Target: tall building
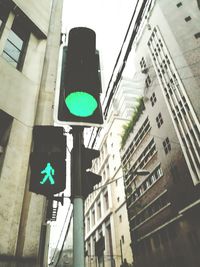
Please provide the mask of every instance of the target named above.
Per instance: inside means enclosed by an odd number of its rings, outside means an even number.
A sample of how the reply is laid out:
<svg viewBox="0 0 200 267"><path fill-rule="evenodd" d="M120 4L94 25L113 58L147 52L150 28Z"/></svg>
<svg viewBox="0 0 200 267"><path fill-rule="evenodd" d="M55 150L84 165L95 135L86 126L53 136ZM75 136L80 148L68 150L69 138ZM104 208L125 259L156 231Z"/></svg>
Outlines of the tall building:
<svg viewBox="0 0 200 267"><path fill-rule="evenodd" d="M62 1L52 0L44 0L40 2L35 1L7 0L0 0L0 104L0 266L47 266L47 251L49 231L49 226L46 219L46 199L42 196L37 195L29 192L29 179L30 175L29 162L29 157L32 146L32 132L34 125L53 125L53 112L54 94L60 41L62 6Z"/></svg>
<svg viewBox="0 0 200 267"><path fill-rule="evenodd" d="M132 264L133 260L130 245L130 234L128 226L128 222L125 197L123 178L120 155L119 151L122 131L122 126L130 120L130 110L133 110L136 97L138 98L141 94L141 90L137 90L133 91L133 83L128 79L123 78L121 81L117 92L112 101L111 106L107 121L104 129L102 130L99 142L100 157L96 160L94 162L92 170L102 176L102 182L98 185L93 193L89 195L85 202L85 226L86 258L86 266L94 267L98 266L113 267L120 267L121 263L126 259L128 263Z"/></svg>
<svg viewBox="0 0 200 267"><path fill-rule="evenodd" d="M181 267L188 266L197 267L200 263L199 249L200 245L200 219L199 215L200 209L200 158L199 154L200 132L199 118L200 112L198 100L200 95L199 90L200 82L199 75L200 63L199 59L200 51L200 33L199 28L200 18L199 1L163 1L149 1L147 6L143 13L143 17L133 47L135 52L136 72L142 71L145 80L144 97L145 109L137 114L137 119L121 151L123 169L125 174L125 186L129 223L131 234L132 250L136 267L145 267L150 265L156 267L166 266ZM149 175L143 176L136 174L139 169L149 170Z"/></svg>

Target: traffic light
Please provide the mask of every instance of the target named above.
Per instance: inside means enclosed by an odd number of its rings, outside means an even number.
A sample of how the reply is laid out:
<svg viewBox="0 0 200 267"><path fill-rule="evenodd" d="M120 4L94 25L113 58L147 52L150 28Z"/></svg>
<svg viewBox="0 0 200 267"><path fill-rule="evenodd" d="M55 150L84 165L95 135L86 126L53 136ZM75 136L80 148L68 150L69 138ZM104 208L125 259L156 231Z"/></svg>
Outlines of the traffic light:
<svg viewBox="0 0 200 267"><path fill-rule="evenodd" d="M90 29L81 27L71 29L69 34L68 47L63 47L62 65L58 111L57 117L59 122L63 122L73 126L73 125L84 126L99 126L103 123L102 110L100 101L101 85L99 54L96 50L96 36L94 31Z"/></svg>
<svg viewBox="0 0 200 267"><path fill-rule="evenodd" d="M93 187L97 184L101 182L101 176L87 170L92 167L92 163L93 159L98 158L100 154L100 152L101 151L92 149L86 148L82 144L81 151L81 155L77 155L74 150L74 148L72 149L71 154L71 194L72 198L76 196L82 196L85 200L89 194L93 192ZM76 164L76 160L77 156L81 156L81 181L78 181L76 178L78 175L79 170L77 165Z"/></svg>
<svg viewBox="0 0 200 267"><path fill-rule="evenodd" d="M100 155L100 151L98 150L87 148L86 149L83 145L82 147L82 170L83 188L83 197L86 198L87 198L88 195L93 192L94 188L95 185L100 183L102 178L101 176L94 173L90 171L87 170L92 167L92 163L93 159L98 158Z"/></svg>
<svg viewBox="0 0 200 267"><path fill-rule="evenodd" d="M49 126L35 126L33 130L33 151L30 156L30 163L31 171L30 180L29 191L33 192L50 197L64 190L66 186L66 138L63 134L63 128L59 127Z"/></svg>

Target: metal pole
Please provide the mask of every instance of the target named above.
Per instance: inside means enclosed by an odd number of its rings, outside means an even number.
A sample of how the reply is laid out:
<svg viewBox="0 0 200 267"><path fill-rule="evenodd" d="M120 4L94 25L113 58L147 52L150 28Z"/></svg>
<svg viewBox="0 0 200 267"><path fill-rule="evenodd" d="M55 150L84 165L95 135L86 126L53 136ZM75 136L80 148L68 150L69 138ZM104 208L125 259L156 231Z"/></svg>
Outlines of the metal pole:
<svg viewBox="0 0 200 267"><path fill-rule="evenodd" d="M81 147L83 143L83 128L79 127L73 127L73 154L72 159L73 163L73 173L72 177L73 181L71 181L73 184L73 190L72 194L73 202L73 267L85 267L84 246L84 201L82 195L82 187L81 166L82 162L81 161Z"/></svg>

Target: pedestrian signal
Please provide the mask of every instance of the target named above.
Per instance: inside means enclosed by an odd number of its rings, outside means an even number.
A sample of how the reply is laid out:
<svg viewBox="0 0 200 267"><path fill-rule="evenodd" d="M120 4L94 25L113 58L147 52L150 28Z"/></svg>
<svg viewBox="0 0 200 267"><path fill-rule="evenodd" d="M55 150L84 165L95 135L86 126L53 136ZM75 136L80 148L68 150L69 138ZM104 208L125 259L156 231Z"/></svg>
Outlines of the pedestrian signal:
<svg viewBox="0 0 200 267"><path fill-rule="evenodd" d="M45 168L45 170L44 168L41 172L41 174L45 174L44 178L43 178L41 182L40 180L40 184L44 184L48 179L51 185L55 184L55 181L53 177L55 173L55 169L52 168L51 163L48 162Z"/></svg>
<svg viewBox="0 0 200 267"><path fill-rule="evenodd" d="M63 128L50 126L35 126L33 133L33 152L31 153L30 160L31 173L29 191L44 195L50 197L57 193L61 192L65 189L66 181L66 160L65 162L66 155L65 151L66 145L66 139L63 135Z"/></svg>

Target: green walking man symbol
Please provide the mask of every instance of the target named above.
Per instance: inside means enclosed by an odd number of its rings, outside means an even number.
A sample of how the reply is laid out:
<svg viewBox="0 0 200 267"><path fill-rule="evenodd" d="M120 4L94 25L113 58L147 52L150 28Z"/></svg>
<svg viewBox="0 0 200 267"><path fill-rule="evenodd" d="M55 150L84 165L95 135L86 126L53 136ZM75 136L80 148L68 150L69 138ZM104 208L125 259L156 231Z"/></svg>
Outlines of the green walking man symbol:
<svg viewBox="0 0 200 267"><path fill-rule="evenodd" d="M46 174L43 179L44 180L40 181L40 184L44 184L47 180L48 178L50 182L50 184L55 184L55 182L53 176L55 173L55 171L52 167L50 163L47 163L46 167L41 172L41 174Z"/></svg>

